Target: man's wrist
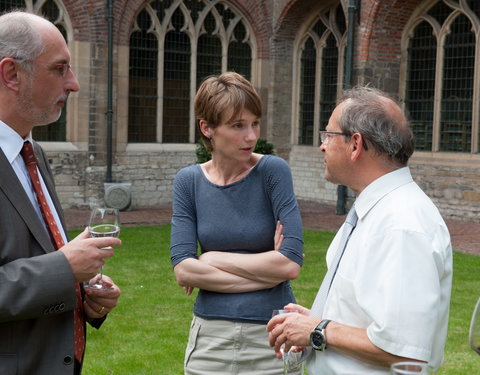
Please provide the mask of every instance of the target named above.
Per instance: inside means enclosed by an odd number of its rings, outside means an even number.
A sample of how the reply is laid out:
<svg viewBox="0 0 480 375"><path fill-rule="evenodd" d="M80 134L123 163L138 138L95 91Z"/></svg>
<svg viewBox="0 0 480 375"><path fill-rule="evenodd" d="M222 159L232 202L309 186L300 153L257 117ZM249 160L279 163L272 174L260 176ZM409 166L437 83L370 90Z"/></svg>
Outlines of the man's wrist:
<svg viewBox="0 0 480 375"><path fill-rule="evenodd" d="M312 332L310 336L310 343L313 349L320 351L322 351L326 349L327 345L326 328L327 326L331 321L327 319L323 320L322 320Z"/></svg>

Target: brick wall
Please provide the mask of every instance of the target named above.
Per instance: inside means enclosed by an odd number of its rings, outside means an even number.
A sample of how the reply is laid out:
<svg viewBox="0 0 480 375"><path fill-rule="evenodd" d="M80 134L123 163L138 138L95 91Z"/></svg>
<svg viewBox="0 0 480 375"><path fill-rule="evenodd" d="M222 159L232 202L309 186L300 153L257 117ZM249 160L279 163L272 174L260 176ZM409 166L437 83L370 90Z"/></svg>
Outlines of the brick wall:
<svg viewBox="0 0 480 375"><path fill-rule="evenodd" d="M289 162L294 179L295 190L299 198L330 203L336 202L336 186L323 179L322 155L318 148L292 145L294 97L294 50L299 31L319 13L336 0L282 0L274 1L252 0L232 0L231 4L245 15L255 35L257 54L255 77L258 89L264 99L265 115L262 121L262 135L276 146L277 153ZM82 86L81 92L73 95L68 110L69 134L70 145L45 144L53 168L60 198L64 207L87 207L91 200L101 199L104 191L106 151L107 53L107 9L105 0L64 0L73 27L72 64ZM195 162L194 145L129 145L126 140L128 121L126 101L128 90L128 41L135 17L146 0L115 0L114 5L114 134L112 178L116 182L132 183L132 207L156 206L170 201L173 176L180 168ZM406 22L425 2L421 0L362 0L361 13L356 22L354 65L354 82L370 83L394 95L398 96L401 55L400 39ZM415 153L411 163L415 179L447 217L480 221L479 155L469 154ZM348 0L340 0L347 15Z"/></svg>

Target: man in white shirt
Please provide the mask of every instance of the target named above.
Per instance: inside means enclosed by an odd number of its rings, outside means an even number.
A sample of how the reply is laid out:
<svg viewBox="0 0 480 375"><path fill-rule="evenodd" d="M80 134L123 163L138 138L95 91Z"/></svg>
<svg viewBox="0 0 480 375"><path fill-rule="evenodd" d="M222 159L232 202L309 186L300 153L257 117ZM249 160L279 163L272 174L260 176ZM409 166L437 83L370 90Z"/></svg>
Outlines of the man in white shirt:
<svg viewBox="0 0 480 375"><path fill-rule="evenodd" d="M388 374L391 363L408 360L426 362L436 370L441 366L447 331L452 275L452 252L449 232L436 207L412 179L407 163L414 149L414 138L405 116L399 106L385 94L372 88L356 88L346 92L343 100L334 110L325 131L321 132L322 143L320 149L324 154L325 178L334 183L348 186L356 195L354 210L358 219L346 245L339 246L342 227L330 246L327 255L327 265L333 272L333 280L324 297L319 292L311 310L290 303L285 309L297 312L276 316L269 322L270 342L277 352L284 343L287 351L293 345L303 347L309 374ZM333 260L338 251L343 252L338 264Z"/></svg>

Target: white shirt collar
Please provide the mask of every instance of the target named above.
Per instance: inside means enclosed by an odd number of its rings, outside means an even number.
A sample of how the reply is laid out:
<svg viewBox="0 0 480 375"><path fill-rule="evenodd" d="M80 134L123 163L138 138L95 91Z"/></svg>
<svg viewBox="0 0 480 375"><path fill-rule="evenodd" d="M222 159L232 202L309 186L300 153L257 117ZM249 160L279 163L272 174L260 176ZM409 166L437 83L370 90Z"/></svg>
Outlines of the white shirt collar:
<svg viewBox="0 0 480 375"><path fill-rule="evenodd" d="M388 173L375 180L366 187L355 200L355 209L358 216L359 220L367 214L383 197L399 187L406 184L413 182L409 167L404 167Z"/></svg>
<svg viewBox="0 0 480 375"><path fill-rule="evenodd" d="M22 149L24 141L28 140L33 143L32 137L30 132L26 138L24 139L15 131L10 127L0 120L0 147L5 155L10 164L16 159Z"/></svg>

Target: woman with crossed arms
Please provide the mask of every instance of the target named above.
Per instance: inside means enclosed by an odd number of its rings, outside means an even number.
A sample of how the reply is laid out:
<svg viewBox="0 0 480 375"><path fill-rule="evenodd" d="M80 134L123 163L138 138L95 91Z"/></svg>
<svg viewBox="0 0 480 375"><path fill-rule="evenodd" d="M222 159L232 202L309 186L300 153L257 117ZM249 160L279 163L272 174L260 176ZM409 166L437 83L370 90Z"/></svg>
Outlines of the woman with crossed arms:
<svg viewBox="0 0 480 375"><path fill-rule="evenodd" d="M212 76L202 82L195 99L195 111L202 140L213 159L202 164L191 165L179 171L174 181L171 241L171 259L177 281L189 296L194 288L199 288L185 356L185 374L248 374L277 375L283 372L283 364L269 347L266 326L274 309L280 309L295 300L289 281L298 277L303 258L303 243L301 218L294 192L290 168L280 157L253 153L260 133L261 100L250 82L238 74L228 72L218 76ZM197 243L201 254L197 255Z"/></svg>

